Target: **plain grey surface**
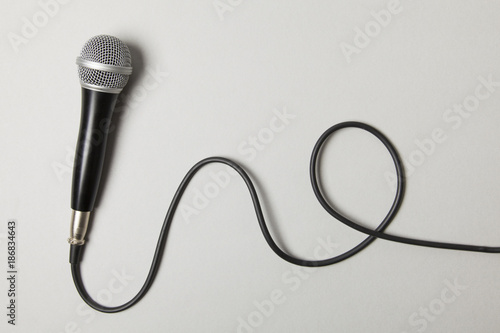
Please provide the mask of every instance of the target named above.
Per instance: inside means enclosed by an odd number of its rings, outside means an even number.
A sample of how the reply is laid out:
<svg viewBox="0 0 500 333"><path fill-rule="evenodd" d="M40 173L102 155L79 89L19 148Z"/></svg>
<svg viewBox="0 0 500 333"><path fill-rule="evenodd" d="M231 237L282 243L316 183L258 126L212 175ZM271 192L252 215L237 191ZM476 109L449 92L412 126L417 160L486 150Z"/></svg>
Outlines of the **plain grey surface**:
<svg viewBox="0 0 500 333"><path fill-rule="evenodd" d="M138 291L147 273L161 224L175 189L190 166L204 157L219 155L239 161L255 179L273 233L282 247L298 257L315 258L343 253L365 237L328 217L314 197L308 180L308 158L318 136L331 125L351 119L372 124L388 136L402 155L408 172L406 199L388 233L427 239L483 245L500 245L500 190L498 138L500 99L499 1L245 1L241 0L199 1L4 1L1 17L0 144L0 266L5 273L7 220L18 220L18 326L8 325L5 314L0 325L2 332L421 332L497 332L500 321L500 256L420 248L378 240L361 253L340 264L310 271L284 262L269 249L259 229L249 196L241 180L219 165L208 167L198 174L187 191L173 225L159 274L147 296L134 308L115 315L98 314L85 306L74 288L68 264L71 170L80 114L80 94L75 59L87 39L98 34L112 34L127 42L132 50L134 73L117 109L106 170L82 267L84 279L91 294L110 305L124 303ZM324 152L322 174L326 194L344 213L373 228L385 214L393 197L391 160L379 142L365 133L346 129L329 142ZM7 304L7 281L2 278L0 304Z"/></svg>

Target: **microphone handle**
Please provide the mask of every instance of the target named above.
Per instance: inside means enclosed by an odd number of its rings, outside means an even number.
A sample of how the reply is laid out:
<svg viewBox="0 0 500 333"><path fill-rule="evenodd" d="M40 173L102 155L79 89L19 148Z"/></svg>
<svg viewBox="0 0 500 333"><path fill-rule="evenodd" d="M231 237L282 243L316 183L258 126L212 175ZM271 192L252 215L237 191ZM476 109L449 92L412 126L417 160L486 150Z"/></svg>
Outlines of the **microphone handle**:
<svg viewBox="0 0 500 333"><path fill-rule="evenodd" d="M104 162L107 139L113 111L119 94L108 93L82 88L82 109L80 127L77 144L74 165L72 187L71 207L74 211L81 212L89 212L93 210L96 199Z"/></svg>

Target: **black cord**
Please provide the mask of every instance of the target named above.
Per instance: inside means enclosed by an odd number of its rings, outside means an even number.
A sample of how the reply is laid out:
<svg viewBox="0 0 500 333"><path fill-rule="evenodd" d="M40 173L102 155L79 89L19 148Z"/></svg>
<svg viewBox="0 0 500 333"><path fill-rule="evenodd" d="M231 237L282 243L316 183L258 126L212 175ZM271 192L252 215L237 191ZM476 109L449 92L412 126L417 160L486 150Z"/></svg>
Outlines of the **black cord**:
<svg viewBox="0 0 500 333"><path fill-rule="evenodd" d="M402 203L405 185L403 166L395 148L383 134L374 128L366 124L358 122L344 122L333 126L323 133L315 145L310 162L310 176L313 190L318 200L328 213L343 223L352 228L368 235L369 236L352 249L332 258L321 260L305 260L294 257L282 251L274 241L267 227L256 190L250 178L243 168L233 161L222 157L210 157L202 160L193 166L188 172L177 189L166 215L159 237L150 269L144 284L136 296L126 303L115 307L106 307L93 300L86 290L83 283L79 264L83 247L78 245L71 245L70 258L73 280L80 295L87 304L96 310L107 313L113 313L125 310L137 303L147 292L151 286L158 271L169 231L176 210L183 194L192 178L203 166L213 163L221 163L232 167L243 179L249 190L259 224L265 239L273 251L281 258L293 264L302 266L315 267L331 265L351 257L365 248L377 238L403 243L428 247L479 252L500 253L500 247L490 247L426 241L387 234L383 232L392 221L397 213ZM396 169L397 181L396 194L392 205L388 213L375 230L364 227L342 215L329 204L322 193L317 170L317 165L321 150L323 145L334 132L346 127L353 127L365 130L377 137L390 153Z"/></svg>

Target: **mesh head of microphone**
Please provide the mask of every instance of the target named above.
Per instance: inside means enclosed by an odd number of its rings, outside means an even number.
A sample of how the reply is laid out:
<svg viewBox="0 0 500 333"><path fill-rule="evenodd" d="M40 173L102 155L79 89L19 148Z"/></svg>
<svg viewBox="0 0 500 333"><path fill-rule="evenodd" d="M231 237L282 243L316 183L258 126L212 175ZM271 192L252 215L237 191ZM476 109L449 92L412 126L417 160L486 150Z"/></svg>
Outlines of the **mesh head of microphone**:
<svg viewBox="0 0 500 333"><path fill-rule="evenodd" d="M94 63L122 67L127 67L131 68L131 58L130 51L127 45L119 39L115 37L107 35L99 35L93 37L86 42L81 51L80 57L82 60ZM128 81L129 75L127 74L113 72L112 70L101 70L93 68L89 68L79 63L78 69L79 77L83 87L87 85L113 90L120 90L124 88Z"/></svg>

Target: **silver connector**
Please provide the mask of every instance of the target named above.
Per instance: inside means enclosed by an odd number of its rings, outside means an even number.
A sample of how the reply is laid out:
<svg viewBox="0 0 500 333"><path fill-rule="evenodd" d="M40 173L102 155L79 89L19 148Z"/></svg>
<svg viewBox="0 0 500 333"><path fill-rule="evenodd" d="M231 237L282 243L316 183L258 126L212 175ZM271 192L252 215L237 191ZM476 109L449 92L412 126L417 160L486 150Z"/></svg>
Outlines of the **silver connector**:
<svg viewBox="0 0 500 333"><path fill-rule="evenodd" d="M85 237L87 230L90 218L90 211L86 212L78 211L73 210L72 212L70 232L70 236L68 239L68 243L75 245L83 245L85 242Z"/></svg>

